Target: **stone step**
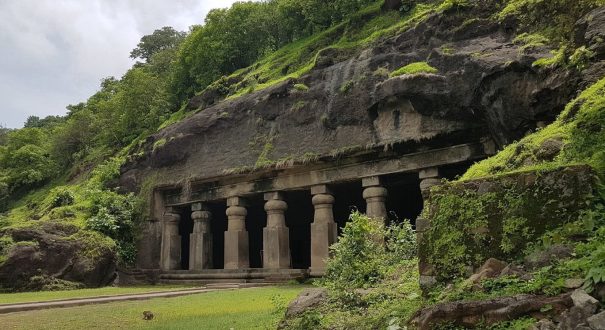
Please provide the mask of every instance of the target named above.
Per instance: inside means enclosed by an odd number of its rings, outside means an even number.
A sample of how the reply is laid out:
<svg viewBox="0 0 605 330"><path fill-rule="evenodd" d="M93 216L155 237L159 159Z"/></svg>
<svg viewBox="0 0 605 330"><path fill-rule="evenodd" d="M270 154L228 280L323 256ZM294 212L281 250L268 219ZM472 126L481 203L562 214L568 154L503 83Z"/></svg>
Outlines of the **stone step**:
<svg viewBox="0 0 605 330"><path fill-rule="evenodd" d="M308 278L308 271L299 269L252 269L234 270L214 269L216 270L192 271L177 271L163 272L159 277L160 283L167 284L179 284L208 285L215 284L219 285L228 283L241 285L244 284L275 284L284 283L293 280Z"/></svg>

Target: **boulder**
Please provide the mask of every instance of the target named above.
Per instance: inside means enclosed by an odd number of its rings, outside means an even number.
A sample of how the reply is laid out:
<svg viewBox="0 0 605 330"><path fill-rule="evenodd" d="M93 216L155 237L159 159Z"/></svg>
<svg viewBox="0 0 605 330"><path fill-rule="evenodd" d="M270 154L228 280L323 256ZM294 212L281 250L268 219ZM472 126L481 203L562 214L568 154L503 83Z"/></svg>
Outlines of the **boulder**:
<svg viewBox="0 0 605 330"><path fill-rule="evenodd" d="M297 297L297 298L290 303L286 311L286 317L292 317L298 315L315 306L321 303L327 296L327 290L323 288L312 288L303 290Z"/></svg>
<svg viewBox="0 0 605 330"><path fill-rule="evenodd" d="M558 139L552 138L553 139L548 139L544 141L536 152L536 159L543 161L552 161L561 151L564 145L562 139Z"/></svg>
<svg viewBox="0 0 605 330"><path fill-rule="evenodd" d="M584 283L584 280L579 278L574 278L570 279L566 279L564 284L565 288L570 289L577 289L581 287Z"/></svg>
<svg viewBox="0 0 605 330"><path fill-rule="evenodd" d="M587 319L588 324L592 330L605 330L605 311L598 314L592 316Z"/></svg>
<svg viewBox="0 0 605 330"><path fill-rule="evenodd" d="M76 226L54 222L47 222L28 227L12 229L5 234L11 235L16 244L10 249L6 261L0 265L0 283L4 289L13 290L29 290L56 289L62 286L77 286L96 287L106 285L112 282L115 276L116 264L115 244L100 234L81 230Z"/></svg>
<svg viewBox="0 0 605 330"><path fill-rule="evenodd" d="M524 258L524 264L528 269L532 270L547 266L557 261L571 257L573 250L570 246L563 245L558 244L548 247L544 250L537 251L530 254Z"/></svg>
<svg viewBox="0 0 605 330"><path fill-rule="evenodd" d="M532 275L524 271L521 267L514 265L511 264L504 268L501 272L499 276L512 276L525 280L530 280L532 277Z"/></svg>
<svg viewBox="0 0 605 330"><path fill-rule="evenodd" d="M598 307L599 301L594 298L581 289L577 289L571 294L571 298L573 302L574 306L585 309L588 314L594 314Z"/></svg>
<svg viewBox="0 0 605 330"><path fill-rule="evenodd" d="M420 310L410 321L411 325L421 330L434 329L436 326L445 324L457 326L473 328L479 325L484 326L529 315L536 318L543 318L548 315L558 315L574 305L569 293L553 297L532 295L518 295L510 297L503 297L479 301L468 301L444 303ZM547 305L551 307L548 311L544 311L543 307Z"/></svg>
<svg viewBox="0 0 605 330"><path fill-rule="evenodd" d="M482 267L480 267L478 271L469 278L468 281L474 283L478 283L485 279L498 277L501 273L508 265L507 263L501 261L494 258L490 258L484 263Z"/></svg>
<svg viewBox="0 0 605 330"><path fill-rule="evenodd" d="M587 318L593 315L589 311L581 307L573 306L569 310L562 312L560 316L557 317L558 323L556 330L575 330L579 326L586 325Z"/></svg>
<svg viewBox="0 0 605 330"><path fill-rule="evenodd" d="M551 320L547 319L543 319L541 320L540 320L529 329L530 330L555 330L556 328L556 326Z"/></svg>

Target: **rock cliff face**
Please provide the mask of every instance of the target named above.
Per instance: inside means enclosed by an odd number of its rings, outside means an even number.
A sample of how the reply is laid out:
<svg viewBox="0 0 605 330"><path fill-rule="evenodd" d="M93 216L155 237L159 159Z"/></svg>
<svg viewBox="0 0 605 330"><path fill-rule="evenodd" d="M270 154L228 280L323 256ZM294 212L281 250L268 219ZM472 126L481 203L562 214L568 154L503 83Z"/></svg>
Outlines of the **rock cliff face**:
<svg viewBox="0 0 605 330"><path fill-rule="evenodd" d="M387 149L391 146L399 146L402 153L491 138L500 146L519 138L542 122L551 122L582 84L582 76L563 70L540 70L531 66L535 60L549 56L549 49L542 47L529 47L513 42L516 27L514 22L497 23L489 17L496 11L491 0L469 9L452 9L447 12L433 15L413 28L393 37L382 40L363 50L340 52L333 49L319 53L314 69L298 80L291 79L260 91L233 99L221 101L210 91L193 98L188 106L197 112L183 121L165 128L149 138L123 168L122 185L132 191L141 186L145 178L155 173L154 185L175 185L187 180L220 176L235 170L274 165L278 163L292 164L301 159L317 159L350 151ZM438 73L406 75L389 78L388 73L414 62L426 62L437 69ZM301 90L297 84L304 84L309 90Z"/></svg>

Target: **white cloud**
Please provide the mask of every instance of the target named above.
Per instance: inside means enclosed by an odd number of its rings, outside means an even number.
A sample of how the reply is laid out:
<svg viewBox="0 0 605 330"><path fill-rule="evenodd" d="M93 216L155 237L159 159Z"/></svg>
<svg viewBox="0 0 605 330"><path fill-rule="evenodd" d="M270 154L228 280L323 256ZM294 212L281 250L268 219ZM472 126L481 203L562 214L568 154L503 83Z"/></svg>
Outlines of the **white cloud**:
<svg viewBox="0 0 605 330"><path fill-rule="evenodd" d="M207 12L213 8L229 6L237 0L145 0L0 0L0 83L0 124L10 127L20 127L29 115L42 116L64 114L66 105L84 101L97 90L101 79L108 76L121 76L133 63L128 56L142 36L164 26L172 26L179 30L187 30L190 25L201 24Z"/></svg>

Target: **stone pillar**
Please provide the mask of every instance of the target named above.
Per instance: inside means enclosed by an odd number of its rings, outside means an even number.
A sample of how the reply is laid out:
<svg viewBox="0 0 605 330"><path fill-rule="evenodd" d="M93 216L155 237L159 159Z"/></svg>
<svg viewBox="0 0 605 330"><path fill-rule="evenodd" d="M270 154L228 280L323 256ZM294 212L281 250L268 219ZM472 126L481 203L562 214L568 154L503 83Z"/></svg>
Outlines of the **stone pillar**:
<svg viewBox="0 0 605 330"><path fill-rule="evenodd" d="M213 258L212 247L211 214L201 203L192 204L192 210L193 212L191 216L194 223L193 231L190 235L190 257L189 266L190 270L195 270L212 269L212 256Z"/></svg>
<svg viewBox="0 0 605 330"><path fill-rule="evenodd" d="M367 206L366 209L366 214L370 217L376 219L387 220L387 212L385 203L387 195L387 190L381 185L381 181L379 177L375 176L375 177L362 178L362 186L364 189L363 193L363 197L366 201Z"/></svg>
<svg viewBox="0 0 605 330"><path fill-rule="evenodd" d="M313 196L312 201L315 210L313 223L311 225L311 276L320 276L324 275L326 266L326 260L329 256L329 248L337 239L337 225L334 220L333 209L333 205L335 200L331 192L326 185L319 185L311 188L311 193Z"/></svg>
<svg viewBox="0 0 605 330"><path fill-rule="evenodd" d="M179 234L179 223L181 219L180 215L174 212L172 208L167 209L162 218L163 225L161 247L161 270L175 270L180 269L181 255L181 238Z"/></svg>
<svg viewBox="0 0 605 330"><path fill-rule="evenodd" d="M283 198L282 192L273 192L271 193L265 193L264 197L266 201L264 209L267 213L267 225L263 230L263 267L267 269L279 269L290 268L291 264L289 242L289 231L286 226L284 213L287 209L287 205Z"/></svg>
<svg viewBox="0 0 605 330"><path fill-rule="evenodd" d="M416 220L416 232L419 249L419 262L420 284L421 288L425 292L436 284L436 278L434 275L434 270L432 265L428 263L426 254L423 247L423 236L425 232L429 230L430 226L429 220L424 218L421 213ZM419 172L420 188L425 206L428 201L431 187L441 184L438 168L427 168L429 169L424 169Z"/></svg>
<svg viewBox="0 0 605 330"><path fill-rule="evenodd" d="M224 269L245 269L249 268L249 238L245 226L245 220L247 213L245 200L239 197L232 197L227 200L228 207L226 213L228 220L228 228L225 233L224 250Z"/></svg>

